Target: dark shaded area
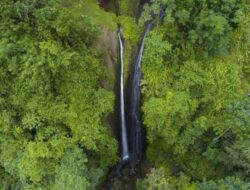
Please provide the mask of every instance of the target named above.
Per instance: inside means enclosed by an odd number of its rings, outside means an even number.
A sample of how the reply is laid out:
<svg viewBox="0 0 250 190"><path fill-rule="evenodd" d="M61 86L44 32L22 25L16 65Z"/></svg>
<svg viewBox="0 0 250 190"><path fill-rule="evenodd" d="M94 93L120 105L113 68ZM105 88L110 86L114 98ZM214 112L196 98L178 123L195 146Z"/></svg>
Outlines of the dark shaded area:
<svg viewBox="0 0 250 190"><path fill-rule="evenodd" d="M129 109L129 115L128 115L130 127L129 129L130 137L129 135L130 148L130 152L131 158L130 162L132 171L135 170L136 166L142 161L145 148L144 146L145 144L145 137L144 132L141 121L141 91L140 87L141 75L141 60L143 55L144 45L144 40L148 33L152 28L153 27L153 23L149 22L151 23L148 23L145 31L142 38L135 61L135 62L132 66L132 76L130 80L130 84L131 84L128 90L130 92L129 101L130 108Z"/></svg>
<svg viewBox="0 0 250 190"><path fill-rule="evenodd" d="M116 170L116 166L113 167L110 171L106 177L106 179L99 188L96 189L101 190L136 190L136 183L137 179L144 178L152 166L151 166L149 162L145 161L138 165L136 174L132 175L131 174L130 169L126 167L126 168L123 169L122 174L121 176L118 176Z"/></svg>
<svg viewBox="0 0 250 190"><path fill-rule="evenodd" d="M106 11L110 11L115 13L118 14L119 6L118 1L116 0L98 0L100 7L101 7Z"/></svg>

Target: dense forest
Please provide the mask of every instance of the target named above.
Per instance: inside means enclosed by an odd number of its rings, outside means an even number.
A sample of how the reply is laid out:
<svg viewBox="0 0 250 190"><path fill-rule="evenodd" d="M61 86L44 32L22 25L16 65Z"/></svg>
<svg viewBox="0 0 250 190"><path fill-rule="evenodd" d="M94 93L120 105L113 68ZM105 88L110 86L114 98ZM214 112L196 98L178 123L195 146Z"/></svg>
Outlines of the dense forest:
<svg viewBox="0 0 250 190"><path fill-rule="evenodd" d="M103 189L103 183L108 180L110 171L120 161L119 131L117 96L117 80L119 64L117 28L122 27L124 47L124 71L125 91L129 86L131 71L145 27L150 22L153 26L144 39L144 49L141 62L142 78L140 82L141 98L140 105L141 123L145 132L145 158L142 162L143 175L132 179L130 187L118 182L107 190L250 190L250 0L99 0L0 0L0 190L86 190ZM128 100L129 93L125 93Z"/></svg>

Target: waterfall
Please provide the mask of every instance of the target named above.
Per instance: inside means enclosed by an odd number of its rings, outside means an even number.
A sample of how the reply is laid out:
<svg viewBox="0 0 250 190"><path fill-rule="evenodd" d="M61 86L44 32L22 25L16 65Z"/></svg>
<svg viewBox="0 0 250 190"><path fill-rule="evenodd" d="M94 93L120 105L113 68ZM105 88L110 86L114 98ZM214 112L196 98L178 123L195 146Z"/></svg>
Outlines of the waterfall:
<svg viewBox="0 0 250 190"><path fill-rule="evenodd" d="M128 139L126 120L125 114L124 95L124 87L123 64L123 48L122 33L120 28L118 32L119 47L120 69L120 111L120 134L121 156L121 161L118 167L118 171L128 160L130 163L133 170L137 164L142 160L143 146L143 133L141 124L140 111L140 101L141 95L140 91L141 71L141 61L143 53L144 47L144 41L148 33L153 26L153 22L149 22L143 35L137 56L133 67L132 83L131 87L130 108L130 130L129 137Z"/></svg>
<svg viewBox="0 0 250 190"><path fill-rule="evenodd" d="M119 47L120 65L120 130L121 136L120 134L121 142L121 161L123 162L128 160L129 158L128 143L127 132L125 116L124 99L124 84L123 77L124 79L123 72L123 44L121 34L121 30L119 30L118 35L119 43Z"/></svg>
<svg viewBox="0 0 250 190"><path fill-rule="evenodd" d="M131 99L131 103L130 101L131 107L131 137L131 146L130 144L131 150L131 163L133 169L141 160L142 159L143 145L142 133L143 133L141 124L140 111L140 101L141 95L140 91L141 71L141 61L143 53L144 47L144 41L146 36L153 26L153 22L149 22L147 26L142 38L142 39L136 59L134 66L133 76L132 80Z"/></svg>

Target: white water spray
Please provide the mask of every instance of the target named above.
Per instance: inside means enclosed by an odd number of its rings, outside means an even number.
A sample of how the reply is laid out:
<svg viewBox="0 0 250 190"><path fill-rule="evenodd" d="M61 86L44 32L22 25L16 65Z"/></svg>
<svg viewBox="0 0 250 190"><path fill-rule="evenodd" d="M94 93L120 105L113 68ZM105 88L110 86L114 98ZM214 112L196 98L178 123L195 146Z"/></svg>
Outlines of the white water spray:
<svg viewBox="0 0 250 190"><path fill-rule="evenodd" d="M118 35L119 42L120 58L120 124L121 142L121 149L122 147L121 153L121 157L122 161L125 161L129 159L128 143L127 132L125 117L124 99L124 84L123 77L124 79L123 72L123 44L121 34L121 30L119 30Z"/></svg>

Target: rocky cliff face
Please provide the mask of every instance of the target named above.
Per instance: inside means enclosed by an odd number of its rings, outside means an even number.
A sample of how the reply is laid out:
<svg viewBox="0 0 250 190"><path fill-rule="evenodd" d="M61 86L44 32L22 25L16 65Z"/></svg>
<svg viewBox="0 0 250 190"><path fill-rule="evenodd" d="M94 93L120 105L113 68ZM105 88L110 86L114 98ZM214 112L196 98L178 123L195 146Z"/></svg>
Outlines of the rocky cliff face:
<svg viewBox="0 0 250 190"><path fill-rule="evenodd" d="M117 35L117 31L109 29L105 27L102 27L101 30L101 34L94 45L96 50L97 50L101 57L106 69L107 75L107 79L103 81L102 82L104 87L110 90L114 90L114 85L117 73L118 65L117 60L118 44Z"/></svg>

